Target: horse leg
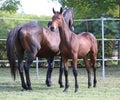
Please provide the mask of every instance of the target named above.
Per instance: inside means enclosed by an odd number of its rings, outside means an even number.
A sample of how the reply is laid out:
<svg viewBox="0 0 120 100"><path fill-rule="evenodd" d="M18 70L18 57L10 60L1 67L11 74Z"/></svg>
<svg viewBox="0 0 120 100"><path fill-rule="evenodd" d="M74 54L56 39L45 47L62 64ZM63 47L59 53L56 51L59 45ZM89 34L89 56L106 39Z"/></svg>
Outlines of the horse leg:
<svg viewBox="0 0 120 100"><path fill-rule="evenodd" d="M52 73L54 66L54 57L49 57L51 58L47 58L48 66L48 68L46 76L46 84L48 87L52 85L52 83L51 79Z"/></svg>
<svg viewBox="0 0 120 100"><path fill-rule="evenodd" d="M25 88L27 90L28 87L27 86L24 79L24 74L23 73L24 67L23 69L24 64L22 60L18 60L18 68L21 80L21 84L24 90Z"/></svg>
<svg viewBox="0 0 120 100"><path fill-rule="evenodd" d="M75 80L75 92L77 92L79 87L78 84L77 78L78 74L77 67L77 56L75 56L75 58L74 56L72 60L73 68L73 73Z"/></svg>
<svg viewBox="0 0 120 100"><path fill-rule="evenodd" d="M20 76L22 88L27 90L27 86L24 79L24 73L23 75L24 68L24 64L23 60L24 56L24 50L21 45L17 45L20 43L17 43L16 48L18 60L18 68ZM17 42L18 42L18 41L17 40Z"/></svg>
<svg viewBox="0 0 120 100"><path fill-rule="evenodd" d="M29 71L30 66L33 61L35 57L34 53L28 53L26 62L25 63L24 68L26 77L26 81L28 89L28 90L32 90L30 78Z"/></svg>
<svg viewBox="0 0 120 100"><path fill-rule="evenodd" d="M93 83L94 84L93 87L96 87L97 82L96 77L96 55L94 55L96 54L92 55L92 59L91 57L92 61L93 66L92 64L94 74L94 78Z"/></svg>
<svg viewBox="0 0 120 100"><path fill-rule="evenodd" d="M68 78L68 70L67 61L69 60L65 59L62 59L62 60L64 64L64 70L65 82L65 89L62 91L65 92L67 91L69 87Z"/></svg>
<svg viewBox="0 0 120 100"><path fill-rule="evenodd" d="M60 61L60 65L59 74L59 78L58 83L60 84L60 88L64 87L63 83L62 82L62 77L64 69L64 64L63 66L62 58Z"/></svg>
<svg viewBox="0 0 120 100"><path fill-rule="evenodd" d="M86 68L88 76L88 88L92 87L91 86L91 73L90 66L87 55L86 57L83 58Z"/></svg>

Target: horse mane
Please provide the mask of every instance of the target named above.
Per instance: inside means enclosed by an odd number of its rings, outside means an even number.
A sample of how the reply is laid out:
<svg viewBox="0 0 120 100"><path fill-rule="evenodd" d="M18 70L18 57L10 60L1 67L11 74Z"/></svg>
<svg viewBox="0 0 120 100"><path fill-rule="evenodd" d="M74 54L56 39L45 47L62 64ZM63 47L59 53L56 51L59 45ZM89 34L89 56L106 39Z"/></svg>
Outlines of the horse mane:
<svg viewBox="0 0 120 100"><path fill-rule="evenodd" d="M74 26L73 25L74 19L73 8L67 8L69 7L65 8L64 12L63 10L63 15L65 19L65 21L69 27L71 31L72 30L73 31L74 30Z"/></svg>

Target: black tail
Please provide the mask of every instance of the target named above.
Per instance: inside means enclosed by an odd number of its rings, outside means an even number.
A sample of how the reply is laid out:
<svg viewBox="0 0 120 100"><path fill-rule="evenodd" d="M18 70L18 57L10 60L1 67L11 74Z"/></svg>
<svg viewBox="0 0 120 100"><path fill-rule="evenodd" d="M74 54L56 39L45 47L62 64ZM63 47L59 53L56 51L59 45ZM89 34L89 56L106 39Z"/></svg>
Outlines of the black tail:
<svg viewBox="0 0 120 100"><path fill-rule="evenodd" d="M18 26L14 28L9 32L6 43L7 52L7 56L9 61L11 72L12 77L13 75L14 81L16 78L16 73L17 67L15 61L15 50L14 45L15 47L15 41L17 38L18 32L21 27L22 26Z"/></svg>

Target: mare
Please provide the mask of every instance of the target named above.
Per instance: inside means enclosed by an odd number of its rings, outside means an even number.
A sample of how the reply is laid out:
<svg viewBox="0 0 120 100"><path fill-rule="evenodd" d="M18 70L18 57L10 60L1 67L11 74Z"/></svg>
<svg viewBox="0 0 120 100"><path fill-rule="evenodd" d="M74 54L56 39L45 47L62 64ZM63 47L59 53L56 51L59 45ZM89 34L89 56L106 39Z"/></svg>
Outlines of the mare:
<svg viewBox="0 0 120 100"><path fill-rule="evenodd" d="M63 15L65 19L66 24L69 26L70 30L74 31L72 30L74 30L73 21L74 23L73 17L74 19L73 8L66 8L63 13Z"/></svg>
<svg viewBox="0 0 120 100"><path fill-rule="evenodd" d="M73 73L75 80L75 92L79 91L78 90L78 86L79 87L78 85L77 78L78 73L77 70L77 59L79 58L83 58L87 71L88 77L88 88L90 88L91 84L91 76L90 65L88 59L88 53L90 56L91 62L92 68L93 66L94 78L94 87L96 87L97 80L96 79L96 62L97 54L98 50L97 41L93 34L88 32L83 32L77 35L69 29L66 23L62 14L62 9L61 7L60 12L57 12L53 9L54 16L52 18L52 22L50 30L51 28L52 32L53 30L54 32L57 27L59 30L61 40L59 48L60 48L61 55L62 59L63 64L64 62L64 67L65 83L65 87L64 91L67 91L69 86L68 79L68 68L67 63L69 58L72 58L73 69Z"/></svg>
<svg viewBox="0 0 120 100"><path fill-rule="evenodd" d="M17 26L14 28L9 32L6 44L7 50L7 54L10 65L11 71L11 73L15 80L16 76L16 74L17 68L15 60L16 59L15 54L16 53L18 61L18 68L21 80L21 84L23 89L30 90L32 89L31 84L29 72L29 69L31 64L35 58L36 57L44 58L48 58L48 69L46 77L46 83L49 87L51 84L51 76L54 65L53 64L54 56L58 55L60 54L59 49L60 39L59 32L57 31L53 32L48 28L43 27L38 24L34 22L31 22ZM60 68L59 81L60 87L63 87L62 80L62 74L63 70L62 63L61 61ZM23 62L24 58L24 55L26 51L26 59L25 63ZM24 72L25 71L26 81L25 83Z"/></svg>

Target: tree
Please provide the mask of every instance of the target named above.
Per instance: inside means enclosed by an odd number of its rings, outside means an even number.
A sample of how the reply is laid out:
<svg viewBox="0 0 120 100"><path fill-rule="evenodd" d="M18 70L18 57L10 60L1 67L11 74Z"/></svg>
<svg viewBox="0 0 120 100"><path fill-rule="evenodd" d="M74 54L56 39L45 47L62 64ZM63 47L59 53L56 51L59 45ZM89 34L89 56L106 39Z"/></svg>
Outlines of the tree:
<svg viewBox="0 0 120 100"><path fill-rule="evenodd" d="M119 17L119 13L116 11L118 11L118 7L120 4L120 0L59 0L59 1L62 5L63 7L67 6L69 7L73 7L74 9L75 17L76 19L81 18L93 18L102 17L109 16L111 15L115 17Z"/></svg>
<svg viewBox="0 0 120 100"><path fill-rule="evenodd" d="M0 3L0 10L7 11L11 13L15 13L19 8L19 6L21 6L20 0L1 0Z"/></svg>

